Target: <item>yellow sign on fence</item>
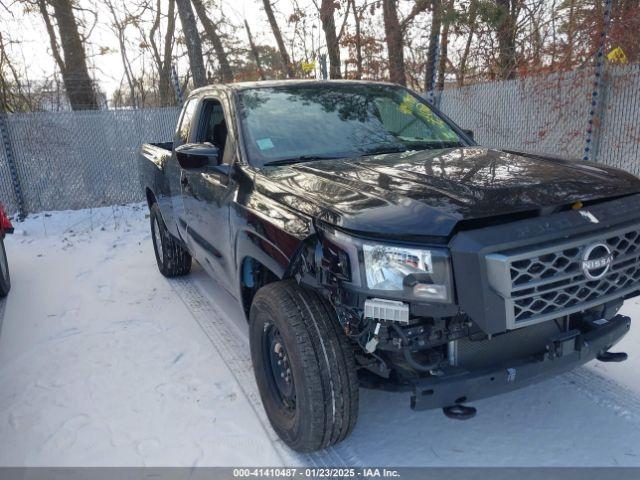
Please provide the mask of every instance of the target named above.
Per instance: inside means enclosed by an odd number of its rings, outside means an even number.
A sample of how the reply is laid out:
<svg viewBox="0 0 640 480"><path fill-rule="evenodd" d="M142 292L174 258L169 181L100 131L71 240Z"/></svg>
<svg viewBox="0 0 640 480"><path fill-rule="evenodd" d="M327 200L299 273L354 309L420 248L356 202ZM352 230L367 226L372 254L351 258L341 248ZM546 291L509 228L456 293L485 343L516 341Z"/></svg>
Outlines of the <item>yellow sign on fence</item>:
<svg viewBox="0 0 640 480"><path fill-rule="evenodd" d="M615 63L626 64L627 62L627 58L624 52L620 47L616 47L607 54L607 58L610 62Z"/></svg>

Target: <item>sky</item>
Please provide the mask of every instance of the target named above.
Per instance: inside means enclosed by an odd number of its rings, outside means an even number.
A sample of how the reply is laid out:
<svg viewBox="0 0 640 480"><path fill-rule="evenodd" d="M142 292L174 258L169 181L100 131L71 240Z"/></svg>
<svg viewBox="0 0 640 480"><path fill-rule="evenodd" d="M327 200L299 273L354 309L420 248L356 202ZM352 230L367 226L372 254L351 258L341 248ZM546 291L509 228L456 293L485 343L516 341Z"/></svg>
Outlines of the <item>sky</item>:
<svg viewBox="0 0 640 480"><path fill-rule="evenodd" d="M16 0L5 0L1 3L8 7L8 11L0 6L0 30L5 38L15 42L9 49L10 58L21 65L26 70L29 80L34 81L44 78L51 77L56 68L51 52L49 39L39 12L27 12L22 4ZM97 12L99 21L90 33L87 51L88 61L101 89L110 97L124 80L124 70L118 46L117 38L110 28L111 14L104 4L98 0L77 0L77 4L84 9ZM218 0L218 5L233 24L241 26L246 18L251 28L256 43L275 45L262 5L262 0ZM277 0L274 5L278 15L278 21L286 36L288 16L292 13L293 2L286 0ZM311 12L313 8L312 0L299 0L299 5ZM188 67L185 59L177 65L179 73L184 72ZM128 38L134 42L137 38L137 32L132 26ZM243 30L238 30L237 35L242 42L246 44L246 36ZM115 4L133 6L135 2L128 0L123 0ZM163 0L163 11L166 12L167 1ZM109 53L100 53L107 46ZM134 60L134 64L140 65L140 59ZM86 20L90 19L91 15L85 14ZM322 32L319 27L315 32Z"/></svg>

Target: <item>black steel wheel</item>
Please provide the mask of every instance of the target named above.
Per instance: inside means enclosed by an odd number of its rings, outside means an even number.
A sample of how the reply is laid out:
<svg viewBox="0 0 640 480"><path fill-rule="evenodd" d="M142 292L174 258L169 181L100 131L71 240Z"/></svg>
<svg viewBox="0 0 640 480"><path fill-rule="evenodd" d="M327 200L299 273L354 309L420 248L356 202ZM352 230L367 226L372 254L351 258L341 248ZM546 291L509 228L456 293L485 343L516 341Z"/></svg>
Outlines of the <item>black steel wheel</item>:
<svg viewBox="0 0 640 480"><path fill-rule="evenodd" d="M267 378L268 383L271 394L279 400L283 409L287 412L291 413L295 411L296 403L296 399L295 384L291 370L290 359L285 345L284 340L276 326L272 324L266 324L263 336L264 343L263 348L263 354L266 358L263 361L268 371Z"/></svg>

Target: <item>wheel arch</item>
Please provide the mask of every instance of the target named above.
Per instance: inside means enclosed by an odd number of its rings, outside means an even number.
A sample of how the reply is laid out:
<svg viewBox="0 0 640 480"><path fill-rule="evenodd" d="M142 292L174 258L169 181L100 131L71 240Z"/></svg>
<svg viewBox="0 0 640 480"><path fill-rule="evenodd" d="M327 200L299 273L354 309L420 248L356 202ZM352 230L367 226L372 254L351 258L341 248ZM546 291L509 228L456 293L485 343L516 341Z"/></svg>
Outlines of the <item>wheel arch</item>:
<svg viewBox="0 0 640 480"><path fill-rule="evenodd" d="M258 289L269 283L283 279L289 262L287 255L270 240L254 231L244 229L237 233L235 245L237 281L239 295L245 316L248 322L251 303Z"/></svg>

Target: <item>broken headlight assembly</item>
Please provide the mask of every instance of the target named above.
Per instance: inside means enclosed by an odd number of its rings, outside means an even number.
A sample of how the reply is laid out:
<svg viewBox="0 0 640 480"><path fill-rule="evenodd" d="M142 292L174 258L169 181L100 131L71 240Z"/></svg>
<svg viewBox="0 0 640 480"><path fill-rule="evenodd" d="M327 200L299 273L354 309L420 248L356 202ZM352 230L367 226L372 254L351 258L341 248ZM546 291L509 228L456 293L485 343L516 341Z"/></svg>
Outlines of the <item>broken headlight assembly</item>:
<svg viewBox="0 0 640 480"><path fill-rule="evenodd" d="M332 249L341 253L340 267L348 272L343 273L350 278L347 282L356 287L364 287L368 294L388 298L409 300L413 299L428 302L452 303L454 297L450 256L445 248L421 248L383 243L375 243L352 236L337 230L325 230L325 238L332 245Z"/></svg>

